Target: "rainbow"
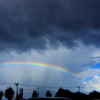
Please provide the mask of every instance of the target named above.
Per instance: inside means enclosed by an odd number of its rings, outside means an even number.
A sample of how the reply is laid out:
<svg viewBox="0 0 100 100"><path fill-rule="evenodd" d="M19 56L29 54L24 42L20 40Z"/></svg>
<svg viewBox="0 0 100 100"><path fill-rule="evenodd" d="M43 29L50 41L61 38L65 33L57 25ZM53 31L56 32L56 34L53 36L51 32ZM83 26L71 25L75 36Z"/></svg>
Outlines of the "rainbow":
<svg viewBox="0 0 100 100"><path fill-rule="evenodd" d="M60 71L75 77L80 78L82 78L76 73L72 72L66 68L59 66L57 66L49 64L36 62L22 62L18 61L14 61L12 62L6 62L0 63L0 66L13 66L20 65L27 66L40 67L50 68L55 70Z"/></svg>
<svg viewBox="0 0 100 100"><path fill-rule="evenodd" d="M100 91L100 84L92 83L94 82L89 82L91 86L95 88Z"/></svg>
<svg viewBox="0 0 100 100"><path fill-rule="evenodd" d="M77 78L81 79L83 78L76 73L72 72L66 68L59 66L57 66L49 64L37 62L30 62L26 61L28 62L22 61L24 62L20 61L13 61L11 62L6 62L0 63L0 66L21 66L19 65L26 66L38 67L49 68L62 72L63 72L69 75L73 76ZM91 86L95 87L96 89L100 90L100 85L98 84L99 85L92 83L94 82L90 82Z"/></svg>

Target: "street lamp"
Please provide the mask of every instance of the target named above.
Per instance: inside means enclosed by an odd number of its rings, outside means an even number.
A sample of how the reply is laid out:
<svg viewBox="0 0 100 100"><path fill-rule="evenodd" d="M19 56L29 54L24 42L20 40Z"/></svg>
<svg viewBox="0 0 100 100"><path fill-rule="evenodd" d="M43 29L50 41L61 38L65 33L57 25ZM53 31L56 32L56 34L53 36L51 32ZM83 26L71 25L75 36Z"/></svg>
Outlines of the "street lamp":
<svg viewBox="0 0 100 100"><path fill-rule="evenodd" d="M19 83L15 83L13 84L17 87L16 92L16 98L18 95L18 87Z"/></svg>

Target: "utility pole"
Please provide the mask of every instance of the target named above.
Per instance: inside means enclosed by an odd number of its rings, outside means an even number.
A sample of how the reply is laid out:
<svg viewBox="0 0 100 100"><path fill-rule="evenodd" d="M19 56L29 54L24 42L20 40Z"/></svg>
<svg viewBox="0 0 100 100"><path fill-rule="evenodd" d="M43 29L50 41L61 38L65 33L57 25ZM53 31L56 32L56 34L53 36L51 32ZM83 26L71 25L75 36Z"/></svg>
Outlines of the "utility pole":
<svg viewBox="0 0 100 100"><path fill-rule="evenodd" d="M78 90L79 88L79 94L80 92L80 86L77 86Z"/></svg>
<svg viewBox="0 0 100 100"><path fill-rule="evenodd" d="M18 87L19 83L15 83L13 84L17 87L16 92L16 98L17 100L18 92Z"/></svg>
<svg viewBox="0 0 100 100"><path fill-rule="evenodd" d="M79 90L79 100L81 100L80 88L80 86L77 86L77 87Z"/></svg>

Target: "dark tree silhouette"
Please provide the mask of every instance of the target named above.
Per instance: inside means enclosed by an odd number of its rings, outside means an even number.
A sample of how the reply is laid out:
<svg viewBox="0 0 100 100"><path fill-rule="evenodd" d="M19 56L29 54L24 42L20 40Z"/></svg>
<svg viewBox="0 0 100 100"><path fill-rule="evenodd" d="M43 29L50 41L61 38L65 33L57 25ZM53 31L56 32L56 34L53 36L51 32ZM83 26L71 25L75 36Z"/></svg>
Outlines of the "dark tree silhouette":
<svg viewBox="0 0 100 100"><path fill-rule="evenodd" d="M92 99L100 99L100 93L94 90L95 91L93 91L89 93L89 97Z"/></svg>
<svg viewBox="0 0 100 100"><path fill-rule="evenodd" d="M4 96L5 94L5 96L8 100L12 100L13 96L14 96L14 92L13 88L9 87L5 90Z"/></svg>
<svg viewBox="0 0 100 100"><path fill-rule="evenodd" d="M38 97L38 94L36 90L34 90L32 94L32 97Z"/></svg>
<svg viewBox="0 0 100 100"><path fill-rule="evenodd" d="M65 90L63 88L59 88L55 96L56 97L65 97Z"/></svg>
<svg viewBox="0 0 100 100"><path fill-rule="evenodd" d="M70 90L66 89L66 90L62 88L59 88L55 96L56 97L61 97L72 98L72 92Z"/></svg>
<svg viewBox="0 0 100 100"><path fill-rule="evenodd" d="M2 90L0 92L0 100L1 100L4 94Z"/></svg>
<svg viewBox="0 0 100 100"><path fill-rule="evenodd" d="M73 95L71 99L74 100L92 100L88 98L90 97L86 94L79 92L75 92L77 93L73 93Z"/></svg>
<svg viewBox="0 0 100 100"><path fill-rule="evenodd" d="M64 92L63 94L64 89L60 88L59 88L55 96L56 97L63 97L63 96Z"/></svg>
<svg viewBox="0 0 100 100"><path fill-rule="evenodd" d="M46 93L46 97L52 97L52 93L51 95L50 91L47 91Z"/></svg>

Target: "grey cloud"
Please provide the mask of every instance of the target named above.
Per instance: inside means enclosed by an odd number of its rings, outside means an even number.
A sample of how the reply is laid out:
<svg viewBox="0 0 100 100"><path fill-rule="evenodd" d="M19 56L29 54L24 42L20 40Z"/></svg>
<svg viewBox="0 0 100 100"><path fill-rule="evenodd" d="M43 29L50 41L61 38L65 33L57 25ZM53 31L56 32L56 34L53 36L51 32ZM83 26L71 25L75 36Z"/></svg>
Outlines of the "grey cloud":
<svg viewBox="0 0 100 100"><path fill-rule="evenodd" d="M78 45L78 42L81 42L82 44L89 45L93 45L99 47L100 41L100 33L99 35L100 27L100 18L100 12L99 14L100 8L100 1L98 0L71 0L33 0L28 1L26 0L22 1L22 0L13 1L1 0L0 3L0 50L8 50L10 49L19 51L23 51L32 49L43 50L48 48L47 43L48 45L47 40L49 41L51 47L53 47L57 46L61 44L67 47L72 48Z"/></svg>

